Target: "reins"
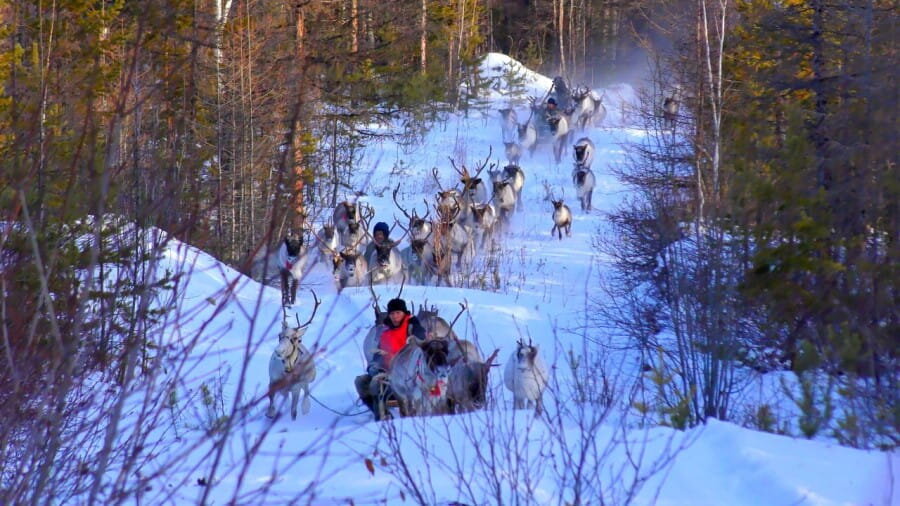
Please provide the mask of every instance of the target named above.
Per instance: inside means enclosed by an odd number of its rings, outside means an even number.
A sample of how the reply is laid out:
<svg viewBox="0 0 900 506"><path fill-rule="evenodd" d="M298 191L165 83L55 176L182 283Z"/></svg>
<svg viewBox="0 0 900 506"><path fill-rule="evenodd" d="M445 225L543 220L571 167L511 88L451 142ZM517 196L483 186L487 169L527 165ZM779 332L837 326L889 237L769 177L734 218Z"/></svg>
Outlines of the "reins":
<svg viewBox="0 0 900 506"><path fill-rule="evenodd" d="M364 409L358 412L354 413L343 413L336 410L328 406L314 396L310 392L309 397L311 398L318 404L322 407L331 412L340 416L344 416L348 417L361 415L369 412L369 409Z"/></svg>

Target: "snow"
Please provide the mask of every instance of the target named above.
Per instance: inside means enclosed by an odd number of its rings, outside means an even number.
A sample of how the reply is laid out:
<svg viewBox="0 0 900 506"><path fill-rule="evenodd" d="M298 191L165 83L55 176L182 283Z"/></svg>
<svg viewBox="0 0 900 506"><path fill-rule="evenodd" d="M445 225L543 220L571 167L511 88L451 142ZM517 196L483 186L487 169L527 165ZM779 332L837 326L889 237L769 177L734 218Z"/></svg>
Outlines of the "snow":
<svg viewBox="0 0 900 506"><path fill-rule="evenodd" d="M404 299L436 306L449 321L464 302L468 309L455 327L461 337L477 343L485 357L498 347L501 363L510 357L518 339L532 340L558 375L545 399L547 418L512 409L512 396L503 388L502 365L491 373L491 407L472 414L396 420L377 424L357 401L353 381L364 369L361 341L373 321L369 288L349 288L338 293L325 267L316 264L302 282L297 305L289 310L288 322L308 320L312 307L311 288L323 302L303 341L317 356L318 377L312 385L312 412L291 421L287 399L277 397L280 417L273 421L264 417L269 361L282 320L279 289L258 284L193 247L172 240L159 269L182 273L175 310L169 314L160 343L188 351L189 366L168 371L163 378L177 383L181 408L173 419L178 431L154 431L156 456L145 473L160 472L159 486L143 494L143 502L197 503L205 492L209 503L284 503L300 495L299 502L314 504L401 502L401 481L391 473L399 447L427 503L561 504L572 500L577 484L565 455L583 456L591 474L581 482L584 503L611 503L683 505L898 504L891 473L900 464L896 453L869 452L759 432L717 421L683 432L643 422L621 399L608 413L601 401L574 403L571 379L584 373L588 360L606 360L620 390L639 374L628 352L607 351L603 356L586 357L585 340L610 345L601 330L589 326L589 293L607 266L591 245L596 233L605 229L603 214L620 203L626 191L609 170L625 156L620 143L645 133L627 125L622 112L635 93L627 83L601 90L611 114L606 126L584 133L596 144L594 213L580 212L571 183L569 158L557 166L549 146L540 146L533 159L523 155L525 211L515 215L496 264L501 281L471 279L462 287L404 286ZM419 146L402 146L387 140L367 148L358 178L363 200L376 210L375 223L400 217L390 193L399 184L399 200L407 209L423 211L423 198L431 200L437 189L430 170L437 166L443 188L457 182L447 157L472 169L492 151L491 161L504 164L497 109L511 104L527 116L522 96L546 94L551 81L503 55L488 54L480 68L500 83L491 93L492 108L452 117L429 132ZM564 196L574 214L573 235L560 241L550 237L552 205L546 199L545 186ZM221 433L204 430L218 414L228 413L240 407L214 473L214 447ZM503 93L502 77L512 71L523 76L524 95ZM197 400L201 384L222 395L218 410ZM383 305L399 291L397 286L374 287ZM570 352L584 359L579 373L567 366ZM146 400L133 395L133 415ZM373 461L374 473L367 470L366 459ZM195 484L202 478L210 489ZM264 489L266 497L251 492Z"/></svg>

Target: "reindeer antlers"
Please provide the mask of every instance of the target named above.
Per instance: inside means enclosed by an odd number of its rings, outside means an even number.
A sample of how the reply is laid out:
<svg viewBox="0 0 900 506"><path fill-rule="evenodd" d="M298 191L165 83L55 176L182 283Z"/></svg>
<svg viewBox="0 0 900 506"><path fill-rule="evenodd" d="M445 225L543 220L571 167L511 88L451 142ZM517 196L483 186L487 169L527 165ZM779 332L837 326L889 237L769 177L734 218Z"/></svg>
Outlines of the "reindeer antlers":
<svg viewBox="0 0 900 506"><path fill-rule="evenodd" d="M321 300L318 299L314 291L315 290L310 290L313 296L314 300L314 305L313 312L309 318L304 324L300 324L299 317L296 313L295 316L298 324L297 328L304 328L310 325L318 309L321 304ZM286 318L286 310L285 312L285 320Z"/></svg>
<svg viewBox="0 0 900 506"><path fill-rule="evenodd" d="M470 181L478 178L481 172L487 167L492 155L492 146L489 146L489 152L484 161L480 163L474 176L470 176L467 168L464 163L461 170L456 166L455 161L452 157L448 157L452 167L459 174L465 190L469 189ZM493 168L496 164L491 162L490 166Z"/></svg>

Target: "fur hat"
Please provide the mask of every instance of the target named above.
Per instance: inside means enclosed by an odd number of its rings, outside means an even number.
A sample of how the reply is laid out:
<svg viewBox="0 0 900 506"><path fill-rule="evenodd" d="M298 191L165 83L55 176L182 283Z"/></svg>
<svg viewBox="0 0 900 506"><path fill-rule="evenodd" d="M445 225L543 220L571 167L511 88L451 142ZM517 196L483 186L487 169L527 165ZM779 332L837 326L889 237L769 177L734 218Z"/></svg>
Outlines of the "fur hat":
<svg viewBox="0 0 900 506"><path fill-rule="evenodd" d="M385 237L389 237L388 236L390 232L389 226L384 222L380 222L376 223L373 230L373 234L380 231L384 234Z"/></svg>
<svg viewBox="0 0 900 506"><path fill-rule="evenodd" d="M399 298L395 298L388 302L387 307L388 312L399 311L408 312L406 304L404 300Z"/></svg>

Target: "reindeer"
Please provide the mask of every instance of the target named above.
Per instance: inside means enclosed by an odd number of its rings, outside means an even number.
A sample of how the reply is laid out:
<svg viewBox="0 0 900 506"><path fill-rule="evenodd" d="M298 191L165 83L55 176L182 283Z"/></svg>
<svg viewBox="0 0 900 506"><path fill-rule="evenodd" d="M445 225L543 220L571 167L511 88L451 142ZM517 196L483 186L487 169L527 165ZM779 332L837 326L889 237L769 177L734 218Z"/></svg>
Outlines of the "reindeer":
<svg viewBox="0 0 900 506"><path fill-rule="evenodd" d="M388 383L394 395L399 400L401 415L406 416L421 414L430 414L438 412L446 405L447 385L450 367L448 361L448 347L446 341L438 340L427 341L421 347L412 340L394 356L390 370L387 374ZM386 407L381 407L380 410L386 411Z"/></svg>
<svg viewBox="0 0 900 506"><path fill-rule="evenodd" d="M536 149L538 137L537 134L537 130L532 120L530 120L525 124L518 126L518 142L522 150L528 150L530 158L531 156L532 158Z"/></svg>
<svg viewBox="0 0 900 506"><path fill-rule="evenodd" d="M291 398L291 411L292 421L297 419L297 407L301 389L304 393L302 408L302 414L308 414L310 407L309 398L310 394L309 385L316 377L316 368L313 360L313 356L301 341L313 319L321 302L312 290L315 305L312 314L307 322L301 325L297 319L298 326L290 329L285 316L279 336L279 342L270 359L269 368L270 379L268 393L269 403L266 413L266 417L273 418L278 414L274 402L275 393L281 391L286 395L290 392Z"/></svg>
<svg viewBox="0 0 900 506"><path fill-rule="evenodd" d="M332 221L338 233L342 239L347 231L348 226L350 223L354 223L358 224L358 220L360 215L358 202L346 200L345 201L338 203L333 213Z"/></svg>
<svg viewBox="0 0 900 506"><path fill-rule="evenodd" d="M582 137L573 145L573 155L576 166L581 166L587 169L591 168L594 159L595 147L592 141L586 137Z"/></svg>
<svg viewBox="0 0 900 506"><path fill-rule="evenodd" d="M553 138L552 142L553 146L554 157L557 164L561 161L562 156L568 145L570 136L570 129L566 117L560 113L549 118L548 120Z"/></svg>
<svg viewBox="0 0 900 506"><path fill-rule="evenodd" d="M404 271L404 265L400 254L396 247L400 244L401 238L396 241L386 240L380 244L372 242L373 250L371 256L367 259L369 270L369 275L372 282L377 284L382 283L395 283L402 280L405 276Z"/></svg>
<svg viewBox="0 0 900 506"><path fill-rule="evenodd" d="M591 93L593 98L595 102L595 107L593 115L592 114L591 122L594 127L600 127L605 119L607 115L607 110L603 103L603 100L605 96L605 93L598 97L592 91Z"/></svg>
<svg viewBox="0 0 900 506"><path fill-rule="evenodd" d="M559 241L561 240L564 227L567 236L571 236L572 215L570 210L563 200L558 200L551 198L554 209L552 217L553 219L554 225L551 231L551 238L555 232L558 232Z"/></svg>
<svg viewBox="0 0 900 506"><path fill-rule="evenodd" d="M498 366L494 361L500 349L496 349L486 361L458 362L452 366L449 373L447 397L449 412L468 412L486 407L489 374L492 367Z"/></svg>
<svg viewBox="0 0 900 506"><path fill-rule="evenodd" d="M680 101L678 97L681 91L681 85L675 85L675 89L671 96L666 97L663 101L663 120L665 127L673 131L675 130L675 125L677 124L678 116L678 108L680 104Z"/></svg>
<svg viewBox="0 0 900 506"><path fill-rule="evenodd" d="M424 309L427 305L427 300L419 309L416 317L425 329L429 339L435 339L447 341L449 345L448 361L452 364L459 362L475 362L481 360L481 354L473 343L459 338L452 328L460 316L468 308L460 302L461 310L450 324L443 318L438 315L437 309L433 306L429 309Z"/></svg>
<svg viewBox="0 0 900 506"><path fill-rule="evenodd" d="M584 131L589 123L592 123L593 116L596 108L596 103L591 92L588 88L578 88L573 95L573 99L575 103L571 117L571 126Z"/></svg>
<svg viewBox="0 0 900 506"><path fill-rule="evenodd" d="M509 108L499 109L499 111L501 118L502 139L504 142L515 139L518 125L518 118L515 109Z"/></svg>
<svg viewBox="0 0 900 506"><path fill-rule="evenodd" d="M474 245L468 225L471 221L460 217L470 215L469 202L456 190L443 190L440 186L436 168L432 173L441 190L438 194L438 202L435 207L436 213L439 219L435 224L434 245L435 255L439 271L447 268L444 263L455 257L457 267L461 268L464 261L468 263L474 255Z"/></svg>
<svg viewBox="0 0 900 506"><path fill-rule="evenodd" d="M476 226L476 230L480 230L481 234L476 236L478 240L477 246L482 248L492 240L498 221L496 210L492 204L488 203L486 204L473 206L472 210L474 222Z"/></svg>
<svg viewBox="0 0 900 506"><path fill-rule="evenodd" d="M522 146L516 142L504 142L504 150L509 164L518 165L521 157L522 150Z"/></svg>
<svg viewBox="0 0 900 506"><path fill-rule="evenodd" d="M432 224L428 220L430 213L430 209L427 202L425 202L426 213L424 217L419 217L416 210L414 208L411 216L404 207L400 205L397 199L397 194L399 190L399 182L392 194L393 201L409 221L408 228L404 228L405 233L409 235L411 241L427 239L432 234Z"/></svg>
<svg viewBox="0 0 900 506"><path fill-rule="evenodd" d="M591 170L577 163L572 172L572 177L576 190L577 197L580 201L582 211L592 211L592 193L596 183L595 176Z"/></svg>
<svg viewBox="0 0 900 506"><path fill-rule="evenodd" d="M460 192L466 206L484 203L487 199L487 190L482 180L479 176L487 165L492 153L492 149L489 149L489 153L486 159L479 166L474 176L470 175L467 168L464 164L461 169L457 168L454 160L450 158L451 165L458 175L463 186L462 192ZM491 167L495 166L491 163Z"/></svg>
<svg viewBox="0 0 900 506"><path fill-rule="evenodd" d="M523 170L518 165L506 165L503 170L503 179L509 182L516 195L516 211L520 211L524 208L521 205L521 195L525 182L525 176Z"/></svg>
<svg viewBox="0 0 900 506"><path fill-rule="evenodd" d="M318 259L324 263L328 262L332 259L334 254L338 251L340 238L335 229L334 223L330 219L313 235L317 243Z"/></svg>
<svg viewBox="0 0 900 506"><path fill-rule="evenodd" d="M549 379L547 369L538 353L538 347L530 342L526 344L519 340L515 351L508 361L504 373L504 381L506 386L513 394L515 409L525 409L534 406L538 414L542 411L542 396Z"/></svg>
<svg viewBox="0 0 900 506"><path fill-rule="evenodd" d="M296 294L300 280L303 276L303 272L308 256L308 248L304 245L302 235L290 230L283 240L277 252L277 264L279 267L283 305L291 305L295 303L296 299Z"/></svg>
<svg viewBox="0 0 900 506"><path fill-rule="evenodd" d="M507 180L493 181L493 204L498 211L500 224L504 227L509 223L510 216L515 209L517 204L517 200L516 195L511 183Z"/></svg>
<svg viewBox="0 0 900 506"><path fill-rule="evenodd" d="M354 287L363 286L368 278L368 263L358 248L350 246L345 248L337 254L333 256L333 270L334 276L340 289L348 287Z"/></svg>

